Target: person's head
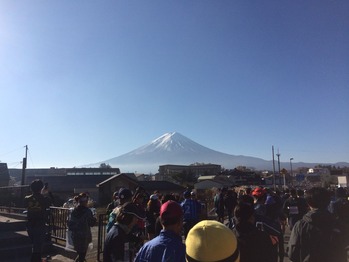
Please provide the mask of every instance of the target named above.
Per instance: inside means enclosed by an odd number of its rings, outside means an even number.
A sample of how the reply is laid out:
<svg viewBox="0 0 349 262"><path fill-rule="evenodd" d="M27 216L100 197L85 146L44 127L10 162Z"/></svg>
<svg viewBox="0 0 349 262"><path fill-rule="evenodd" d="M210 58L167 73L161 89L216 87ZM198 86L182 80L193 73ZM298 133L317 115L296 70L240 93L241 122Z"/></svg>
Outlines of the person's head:
<svg viewBox="0 0 349 262"><path fill-rule="evenodd" d="M118 198L118 192L117 191L113 193L112 200L116 201Z"/></svg>
<svg viewBox="0 0 349 262"><path fill-rule="evenodd" d="M336 198L345 198L347 197L347 193L345 189L342 187L340 187L336 189L335 194Z"/></svg>
<svg viewBox="0 0 349 262"><path fill-rule="evenodd" d="M248 187L245 189L246 194L249 195L251 194L252 190L252 188Z"/></svg>
<svg viewBox="0 0 349 262"><path fill-rule="evenodd" d="M142 202L144 199L145 194L146 196L146 191L143 187L139 186L136 189L136 190L132 198L132 199L135 203L135 201L140 201L141 196L142 198Z"/></svg>
<svg viewBox="0 0 349 262"><path fill-rule="evenodd" d="M290 195L293 197L297 197L297 190L293 188L291 189L290 190Z"/></svg>
<svg viewBox="0 0 349 262"><path fill-rule="evenodd" d="M237 223L248 223L246 222L253 223L254 221L254 210L253 203L241 202L239 202L236 206L234 210L234 216Z"/></svg>
<svg viewBox="0 0 349 262"><path fill-rule="evenodd" d="M248 194L239 196L238 200L239 204L240 202L252 204L251 205L255 204L254 203L254 198L250 195L246 195Z"/></svg>
<svg viewBox="0 0 349 262"><path fill-rule="evenodd" d="M300 197L304 197L304 190L300 189L298 189L297 192L297 196Z"/></svg>
<svg viewBox="0 0 349 262"><path fill-rule="evenodd" d="M196 199L196 194L193 190L191 193L191 197L192 199Z"/></svg>
<svg viewBox="0 0 349 262"><path fill-rule="evenodd" d="M162 205L160 209L160 221L162 225L165 230L171 230L178 234L181 234L183 222L183 212L182 208L177 202L170 200L162 204Z"/></svg>
<svg viewBox="0 0 349 262"><path fill-rule="evenodd" d="M158 195L156 194L154 194L149 197L149 201L147 203L147 208L150 209L160 206L159 205Z"/></svg>
<svg viewBox="0 0 349 262"><path fill-rule="evenodd" d="M75 202L79 204L77 205L87 206L89 198L88 194L84 193L80 193L80 194L74 197Z"/></svg>
<svg viewBox="0 0 349 262"><path fill-rule="evenodd" d="M161 200L162 205L163 204L168 201L171 200L175 201L176 200L174 195L170 194L167 194L163 196Z"/></svg>
<svg viewBox="0 0 349 262"><path fill-rule="evenodd" d="M227 196L229 196L229 197L233 196L234 190L232 189L228 189L227 192Z"/></svg>
<svg viewBox="0 0 349 262"><path fill-rule="evenodd" d="M183 197L186 199L189 199L191 196L191 191L188 190L183 193Z"/></svg>
<svg viewBox="0 0 349 262"><path fill-rule="evenodd" d="M222 261L230 262L239 261L239 252L237 244L237 240L234 233L227 227L223 224L217 221L211 220L203 220L195 225L189 232L185 242L186 246L186 260L189 262L203 262L207 261L211 262Z"/></svg>
<svg viewBox="0 0 349 262"><path fill-rule="evenodd" d="M149 200L154 201L158 201L158 195L156 194L152 194L151 196L150 194Z"/></svg>
<svg viewBox="0 0 349 262"><path fill-rule="evenodd" d="M320 208L322 209L327 208L330 202L330 195L329 191L324 188L318 187L313 187L305 192L305 197L306 201L311 208Z"/></svg>
<svg viewBox="0 0 349 262"><path fill-rule="evenodd" d="M272 195L270 195L268 194L265 201L265 205L267 205L271 206L276 204L276 201L274 196Z"/></svg>
<svg viewBox="0 0 349 262"><path fill-rule="evenodd" d="M30 186L32 192L35 193L40 193L43 187L44 187L44 183L39 179L37 179L33 181L32 182Z"/></svg>
<svg viewBox="0 0 349 262"><path fill-rule="evenodd" d="M261 187L259 187L255 188L252 192L252 195L257 202L259 202L264 203L267 197L267 193L266 189Z"/></svg>
<svg viewBox="0 0 349 262"><path fill-rule="evenodd" d="M132 199L132 195L133 197L132 193L129 189L125 188L120 188L118 192L118 196L120 203L121 204L125 204L123 203L130 202Z"/></svg>
<svg viewBox="0 0 349 262"><path fill-rule="evenodd" d="M118 212L116 217L116 221L121 224L128 226L130 228L132 228L138 221L140 218L141 220L145 219L145 215L144 212L133 203L131 202L125 202L118 210Z"/></svg>

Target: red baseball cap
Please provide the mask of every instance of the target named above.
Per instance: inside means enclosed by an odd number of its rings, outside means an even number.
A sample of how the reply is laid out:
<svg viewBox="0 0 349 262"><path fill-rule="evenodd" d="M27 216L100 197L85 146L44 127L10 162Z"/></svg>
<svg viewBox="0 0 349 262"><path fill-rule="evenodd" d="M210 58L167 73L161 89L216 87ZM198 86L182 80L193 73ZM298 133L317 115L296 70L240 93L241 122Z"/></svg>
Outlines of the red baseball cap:
<svg viewBox="0 0 349 262"><path fill-rule="evenodd" d="M164 220L182 217L183 215L183 211L181 206L176 202L172 200L170 200L162 204L160 211L160 217Z"/></svg>
<svg viewBox="0 0 349 262"><path fill-rule="evenodd" d="M257 197L255 198L260 198L264 196L267 192L265 188L259 187L255 188L252 192L252 196Z"/></svg>

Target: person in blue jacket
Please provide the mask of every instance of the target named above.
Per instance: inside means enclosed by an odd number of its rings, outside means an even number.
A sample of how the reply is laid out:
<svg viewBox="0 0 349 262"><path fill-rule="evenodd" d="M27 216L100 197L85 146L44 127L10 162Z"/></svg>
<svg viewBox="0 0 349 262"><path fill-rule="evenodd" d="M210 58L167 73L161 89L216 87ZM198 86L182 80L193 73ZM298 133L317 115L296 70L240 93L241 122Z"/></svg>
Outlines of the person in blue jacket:
<svg viewBox="0 0 349 262"><path fill-rule="evenodd" d="M184 213L183 224L184 237L186 238L188 233L190 230L195 224L199 222L199 218L201 211L201 206L199 202L194 198L191 197L192 195L190 191L185 191L183 194L184 198L185 198L183 202L180 204L182 208Z"/></svg>
<svg viewBox="0 0 349 262"><path fill-rule="evenodd" d="M183 211L180 205L176 201L169 200L162 205L160 211L160 218L163 229L160 233L160 235L145 244L138 252L134 261L137 262L149 262L153 261L160 262L180 262L185 261L185 246L182 241L181 235L183 224Z"/></svg>

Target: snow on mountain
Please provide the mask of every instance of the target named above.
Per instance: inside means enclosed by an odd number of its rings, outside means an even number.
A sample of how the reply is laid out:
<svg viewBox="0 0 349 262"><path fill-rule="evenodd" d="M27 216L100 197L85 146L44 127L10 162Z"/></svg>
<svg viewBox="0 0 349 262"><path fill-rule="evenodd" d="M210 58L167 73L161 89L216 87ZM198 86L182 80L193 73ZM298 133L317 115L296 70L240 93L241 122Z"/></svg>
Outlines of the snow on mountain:
<svg viewBox="0 0 349 262"><path fill-rule="evenodd" d="M118 167L123 172L153 173L157 173L160 165L172 164L179 165L189 165L195 163L218 164L227 169L232 169L238 166L244 166L258 170L273 170L273 165L272 160L269 161L254 157L238 155L232 155L216 151L203 146L182 135L176 131L171 133L167 133L145 145L130 152L98 163L92 164L86 166L97 166L103 163L109 164L113 167ZM293 168L304 167L313 167L319 163L313 163L293 162ZM289 168L289 162L280 162L281 168ZM275 161L275 165L277 165L277 161Z"/></svg>
<svg viewBox="0 0 349 262"><path fill-rule="evenodd" d="M233 168L237 166L244 166L265 169L270 169L272 165L271 161L267 161L259 158L244 156L236 156L223 153L210 149L199 144L184 136L177 132L170 133L167 133L145 145L128 153L100 162L101 163L106 163L114 167L119 167L124 172L133 172L137 169L137 172L149 172L156 173L158 169L159 165L171 164L188 165L198 162L199 163L206 163L219 164L226 168Z"/></svg>
<svg viewBox="0 0 349 262"><path fill-rule="evenodd" d="M173 132L171 133L167 133L154 140L148 144L136 149L125 155L138 155L146 153L155 152L179 152L183 153L184 152L188 152L199 153L212 151L212 150L201 145L189 139L177 132Z"/></svg>

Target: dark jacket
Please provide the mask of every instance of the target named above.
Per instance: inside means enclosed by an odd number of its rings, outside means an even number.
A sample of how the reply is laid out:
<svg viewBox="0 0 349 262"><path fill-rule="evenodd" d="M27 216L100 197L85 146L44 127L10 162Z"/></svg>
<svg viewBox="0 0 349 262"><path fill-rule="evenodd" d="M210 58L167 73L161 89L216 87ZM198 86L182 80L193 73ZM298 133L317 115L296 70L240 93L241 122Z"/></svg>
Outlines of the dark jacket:
<svg viewBox="0 0 349 262"><path fill-rule="evenodd" d="M308 205L305 200L304 198L299 198L294 196L290 196L284 203L283 207L283 211L287 218L288 218L288 223L291 231L296 222L302 218L307 212L309 210Z"/></svg>
<svg viewBox="0 0 349 262"><path fill-rule="evenodd" d="M129 236L130 230L125 225L121 225L117 223L115 223L107 234L104 246L103 261L106 262L129 261L130 261L130 257Z"/></svg>
<svg viewBox="0 0 349 262"><path fill-rule="evenodd" d="M92 242L92 238L91 227L95 225L97 219L93 215L92 211L87 207L78 205L72 212L70 218L68 222L68 227L72 232L72 237L74 248L77 252L86 252L88 248L88 244Z"/></svg>
<svg viewBox="0 0 349 262"><path fill-rule="evenodd" d="M28 221L27 225L28 227L32 227L39 226L40 227L45 225L48 221L49 204L45 198L41 193L32 193L34 194L25 197L25 201L27 209L27 221Z"/></svg>
<svg viewBox="0 0 349 262"><path fill-rule="evenodd" d="M238 242L238 246L240 253L240 262L254 262L256 261L271 262L275 261L275 256L273 253L273 246L269 235L265 232L258 230L253 224L249 223L241 223L236 225L236 226L233 230L237 238Z"/></svg>
<svg viewBox="0 0 349 262"><path fill-rule="evenodd" d="M342 244L343 242L340 231L336 227L334 218L326 209L315 209L310 211L300 220L296 223L292 231L288 245L289 246L288 255L291 261L296 262L330 262L334 261L339 262L346 261L346 253Z"/></svg>

